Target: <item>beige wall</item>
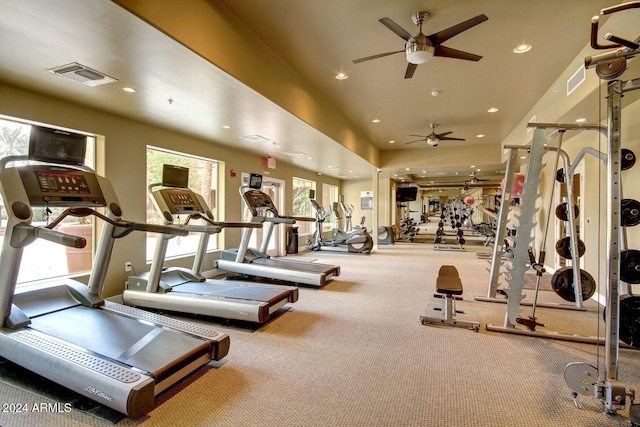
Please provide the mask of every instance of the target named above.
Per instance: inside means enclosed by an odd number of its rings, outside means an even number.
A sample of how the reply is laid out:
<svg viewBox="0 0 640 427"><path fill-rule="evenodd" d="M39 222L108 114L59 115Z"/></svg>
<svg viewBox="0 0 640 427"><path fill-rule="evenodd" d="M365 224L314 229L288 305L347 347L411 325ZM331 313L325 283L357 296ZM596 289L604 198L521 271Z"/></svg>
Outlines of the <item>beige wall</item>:
<svg viewBox="0 0 640 427"><path fill-rule="evenodd" d="M125 219L143 222L146 218L146 146L150 145L213 159L223 162L224 177L220 191L220 201L219 220L240 221L241 200L238 191L242 172L264 173L264 160L261 156L239 151L207 141L131 120L94 109L6 85L0 84L0 115L12 117L52 126L87 132L101 136L97 152L99 156L97 171L111 180L123 210ZM116 244L104 291L105 298L122 292L126 278L123 266L126 261L131 261L136 271L141 272L149 270L145 260L145 233L132 233L123 241ZM294 176L315 181L320 189L323 183L341 186L340 180L324 176L320 177L313 173L278 161L277 169L269 171L271 177L286 181L285 193L287 213L291 213L291 179ZM224 230L225 247L235 247L239 244L240 230ZM192 266L192 257L172 262L171 265ZM207 268L212 268L213 254L208 261ZM236 177L229 177L232 170L236 172Z"/></svg>

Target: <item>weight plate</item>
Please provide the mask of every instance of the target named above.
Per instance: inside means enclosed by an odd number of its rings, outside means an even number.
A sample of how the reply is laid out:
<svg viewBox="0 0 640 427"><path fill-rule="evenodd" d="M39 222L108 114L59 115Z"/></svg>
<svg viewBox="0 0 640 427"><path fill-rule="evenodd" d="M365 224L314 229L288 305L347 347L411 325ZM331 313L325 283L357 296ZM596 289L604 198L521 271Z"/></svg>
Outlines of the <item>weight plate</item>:
<svg viewBox="0 0 640 427"><path fill-rule="evenodd" d="M557 218L564 221L568 221L567 211L568 209L568 204L565 202L557 206L555 212ZM579 209L577 205L573 205L574 207L574 218L577 218L579 215Z"/></svg>
<svg viewBox="0 0 640 427"><path fill-rule="evenodd" d="M466 243L466 240L462 237L460 237L457 239L458 243L462 245Z"/></svg>
<svg viewBox="0 0 640 427"><path fill-rule="evenodd" d="M559 183L564 183L565 181L564 169L562 168L561 168L557 170L556 175L556 181L561 182Z"/></svg>
<svg viewBox="0 0 640 427"><path fill-rule="evenodd" d="M632 250L625 250L620 252L620 278L625 282L631 284L640 284L640 251L631 249Z"/></svg>
<svg viewBox="0 0 640 427"><path fill-rule="evenodd" d="M628 296L620 299L620 313L619 336L620 340L629 345L636 348L640 348L640 297L636 296Z"/></svg>
<svg viewBox="0 0 640 427"><path fill-rule="evenodd" d="M434 243L438 244L442 242L442 238L439 236L434 239Z"/></svg>
<svg viewBox="0 0 640 427"><path fill-rule="evenodd" d="M562 298L571 302L575 302L575 293L573 285L573 271L572 267L562 267L553 274L551 280L551 284L554 291ZM584 270L580 269L580 277L582 289L582 300L584 301L589 299L595 293L596 287L595 281L591 275Z"/></svg>
<svg viewBox="0 0 640 427"><path fill-rule="evenodd" d="M555 247L557 254L566 259L572 258L571 253L571 240L570 236L567 236L556 242ZM586 250L586 246L585 246L584 242L578 239L578 256L581 257L583 256Z"/></svg>
<svg viewBox="0 0 640 427"><path fill-rule="evenodd" d="M631 199L623 199L621 202L621 214L622 218L621 220L622 226L634 226L640 224L640 204L637 200Z"/></svg>
<svg viewBox="0 0 640 427"><path fill-rule="evenodd" d="M464 232L462 229L458 229L456 232L457 236L463 236Z"/></svg>
<svg viewBox="0 0 640 427"><path fill-rule="evenodd" d="M627 170L634 166L636 159L635 154L631 150L624 148L622 149L621 160L621 169L623 170Z"/></svg>

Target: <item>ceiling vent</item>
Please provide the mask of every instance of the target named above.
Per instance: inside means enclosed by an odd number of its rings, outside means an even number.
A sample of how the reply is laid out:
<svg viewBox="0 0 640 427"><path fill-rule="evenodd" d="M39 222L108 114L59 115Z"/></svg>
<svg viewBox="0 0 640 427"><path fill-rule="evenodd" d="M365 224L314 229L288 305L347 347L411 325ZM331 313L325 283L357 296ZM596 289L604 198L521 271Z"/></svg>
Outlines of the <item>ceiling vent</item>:
<svg viewBox="0 0 640 427"><path fill-rule="evenodd" d="M254 134L256 135L248 135L240 137L238 138L240 139L247 142L254 143L262 142L266 142L270 141L270 140L260 135Z"/></svg>
<svg viewBox="0 0 640 427"><path fill-rule="evenodd" d="M77 63L71 63L65 65L49 69L47 70L50 72L61 76L66 77L92 87L113 82L117 82L119 80Z"/></svg>
<svg viewBox="0 0 640 427"><path fill-rule="evenodd" d="M567 96L569 95L578 87L585 81L585 67L580 65L580 68L568 79L567 84Z"/></svg>
<svg viewBox="0 0 640 427"><path fill-rule="evenodd" d="M300 151L285 151L281 154L292 157L303 156L305 155L305 153Z"/></svg>

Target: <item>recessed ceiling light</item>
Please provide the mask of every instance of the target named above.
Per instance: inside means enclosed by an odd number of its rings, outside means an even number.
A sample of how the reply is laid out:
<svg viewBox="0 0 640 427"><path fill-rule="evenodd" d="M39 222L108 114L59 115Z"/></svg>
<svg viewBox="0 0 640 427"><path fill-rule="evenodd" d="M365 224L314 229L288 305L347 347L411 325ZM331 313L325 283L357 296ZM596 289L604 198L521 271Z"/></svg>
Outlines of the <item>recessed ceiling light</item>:
<svg viewBox="0 0 640 427"><path fill-rule="evenodd" d="M490 113L494 113L498 111L499 111L499 109L494 107L491 107L491 108L487 110Z"/></svg>
<svg viewBox="0 0 640 427"><path fill-rule="evenodd" d="M477 172L481 172L481 169L477 168L479 169L476 169Z"/></svg>
<svg viewBox="0 0 640 427"><path fill-rule="evenodd" d="M129 93L135 93L136 91L137 90L131 87L123 87L122 90Z"/></svg>
<svg viewBox="0 0 640 427"><path fill-rule="evenodd" d="M472 168L473 168L477 167L474 165L469 166Z"/></svg>
<svg viewBox="0 0 640 427"><path fill-rule="evenodd" d="M373 118L372 123L380 123L380 120L378 119L374 119Z"/></svg>
<svg viewBox="0 0 640 427"><path fill-rule="evenodd" d="M411 169L409 168L405 168L406 171L409 171Z"/></svg>
<svg viewBox="0 0 640 427"><path fill-rule="evenodd" d="M230 129L232 127L228 125L222 125L222 128L226 129Z"/></svg>
<svg viewBox="0 0 640 427"><path fill-rule="evenodd" d="M307 160L312 160L312 157L307 157Z"/></svg>
<svg viewBox="0 0 640 427"><path fill-rule="evenodd" d="M532 49L532 45L526 44L521 44L513 49L513 52L517 54L519 54L527 52L531 50Z"/></svg>
<svg viewBox="0 0 640 427"><path fill-rule="evenodd" d="M580 123L586 122L586 118L579 118L575 120L575 122Z"/></svg>
<svg viewBox="0 0 640 427"><path fill-rule="evenodd" d="M395 140L390 140L389 142L390 144L394 144L395 142Z"/></svg>
<svg viewBox="0 0 640 427"><path fill-rule="evenodd" d="M486 136L483 134L477 134L476 137L478 138L482 138Z"/></svg>
<svg viewBox="0 0 640 427"><path fill-rule="evenodd" d="M342 72L339 72L339 73L335 75L335 78L339 80L344 80L348 78L349 77L346 73Z"/></svg>
<svg viewBox="0 0 640 427"><path fill-rule="evenodd" d="M521 156L520 159L525 159L528 157L526 156Z"/></svg>

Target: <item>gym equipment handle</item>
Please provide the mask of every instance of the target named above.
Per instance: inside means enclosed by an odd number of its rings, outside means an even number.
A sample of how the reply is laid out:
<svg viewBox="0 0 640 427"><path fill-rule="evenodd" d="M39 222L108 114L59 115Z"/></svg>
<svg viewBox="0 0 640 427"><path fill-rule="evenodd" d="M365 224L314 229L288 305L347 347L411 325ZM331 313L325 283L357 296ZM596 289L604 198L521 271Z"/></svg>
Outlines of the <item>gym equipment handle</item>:
<svg viewBox="0 0 640 427"><path fill-rule="evenodd" d="M143 231L160 233L173 235L184 236L188 235L188 230L184 227L165 225L142 223L130 222L129 225L130 228L135 231Z"/></svg>
<svg viewBox="0 0 640 427"><path fill-rule="evenodd" d="M59 244L70 247L81 249L86 246L86 240L82 237L71 235L46 228L29 225L16 225L14 228L11 241L11 245L14 247L23 247L29 244L38 238L40 238Z"/></svg>

